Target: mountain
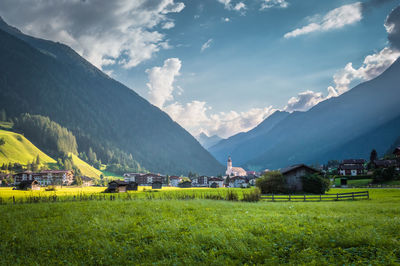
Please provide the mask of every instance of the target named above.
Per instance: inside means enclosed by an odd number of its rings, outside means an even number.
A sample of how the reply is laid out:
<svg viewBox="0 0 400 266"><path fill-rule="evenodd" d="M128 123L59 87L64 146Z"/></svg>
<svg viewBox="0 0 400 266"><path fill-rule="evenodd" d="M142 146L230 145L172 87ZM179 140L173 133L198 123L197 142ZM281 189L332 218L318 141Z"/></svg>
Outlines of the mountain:
<svg viewBox="0 0 400 266"><path fill-rule="evenodd" d="M330 99L320 103L306 112L296 112L289 114L275 124L271 123L269 130L263 131L255 138L250 138L250 132L234 136L232 139L239 138L243 141L238 145L229 145L222 147L223 141L208 150L221 162L230 154L235 163L250 169L258 170L267 168L274 169L298 163L323 163L330 159L361 158L369 158L370 151L375 148L379 154L384 154L400 133L400 85L400 60L398 59L383 73L374 79L359 85L338 97ZM262 124L270 123L268 118Z"/></svg>
<svg viewBox="0 0 400 266"><path fill-rule="evenodd" d="M212 146L213 146L219 142L223 139L217 135L209 136L203 132L202 131L196 138L205 149L207 149Z"/></svg>
<svg viewBox="0 0 400 266"><path fill-rule="evenodd" d="M266 119L253 129L245 133L240 133L230 137L230 138L221 141L217 144L213 146L208 149L215 157L219 161L224 164L228 156L232 156L235 160L235 164L242 164L246 162L249 158L253 158L257 156L262 154L263 150L259 149L259 145L263 142L264 135L274 128L277 124L286 118L290 115L290 113L281 111L276 111Z"/></svg>
<svg viewBox="0 0 400 266"><path fill-rule="evenodd" d="M109 77L85 60L69 47L60 43L34 38L23 34L18 30L7 25L4 21L0 20L0 106L5 109L9 117L15 117L23 113L39 114L45 116L67 128L76 136L79 152L88 152L91 147L103 163L113 163L114 154L126 154L126 160L136 161L144 168L150 171L175 175L186 174L190 171L200 174L218 174L224 171L223 167L185 130L175 122L165 113L151 104L129 88Z"/></svg>

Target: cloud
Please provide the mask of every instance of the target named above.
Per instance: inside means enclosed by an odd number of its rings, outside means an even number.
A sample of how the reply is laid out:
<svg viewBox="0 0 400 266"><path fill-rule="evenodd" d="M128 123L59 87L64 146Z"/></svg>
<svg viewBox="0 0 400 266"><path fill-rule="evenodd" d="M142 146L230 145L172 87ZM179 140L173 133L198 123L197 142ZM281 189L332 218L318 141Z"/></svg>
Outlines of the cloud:
<svg viewBox="0 0 400 266"><path fill-rule="evenodd" d="M306 111L320 102L326 99L323 95L323 94L319 92L315 92L308 90L307 91L299 93L296 97L293 97L289 99L288 103L284 108L284 110L289 112L298 111Z"/></svg>
<svg viewBox="0 0 400 266"><path fill-rule="evenodd" d="M286 38L290 38L315 32L322 32L341 28L347 25L354 24L362 19L362 5L360 1L355 3L341 6L341 7L334 9L329 12L324 16L321 19L320 16L316 16L316 21L309 24L303 27L294 30L285 34L284 37Z"/></svg>
<svg viewBox="0 0 400 266"><path fill-rule="evenodd" d="M222 21L225 22L230 22L230 18L226 17L225 18L221 18Z"/></svg>
<svg viewBox="0 0 400 266"><path fill-rule="evenodd" d="M233 4L231 0L217 0L217 1L225 6L225 9L229 10L242 11L246 9L246 7L245 3L240 1L235 4Z"/></svg>
<svg viewBox="0 0 400 266"><path fill-rule="evenodd" d="M399 6L393 10L386 19L385 26L388 33L388 39L392 48L399 50L400 50L400 6Z"/></svg>
<svg viewBox="0 0 400 266"><path fill-rule="evenodd" d="M264 0L261 6L260 10L262 10L272 8L278 7L279 8L286 8L290 5L289 4L286 0Z"/></svg>
<svg viewBox="0 0 400 266"><path fill-rule="evenodd" d="M254 108L244 112L237 112L233 111L227 112L221 112L214 114L210 114L212 108L208 106L206 102L202 101L193 101L185 104L181 104L176 102L166 106L163 110L169 114L173 120L177 122L186 129L193 135L197 135L202 132L206 133L208 135L217 135L221 137L226 138L237 133L250 130L259 124L276 110L271 107L263 108Z"/></svg>
<svg viewBox="0 0 400 266"><path fill-rule="evenodd" d="M181 61L177 58L171 58L164 61L164 65L161 67L154 67L145 71L148 75L149 81L146 86L149 88L149 101L156 106L160 108L163 108L165 102L173 100L173 96L172 94L174 90L173 84L176 77L180 75Z"/></svg>
<svg viewBox="0 0 400 266"><path fill-rule="evenodd" d="M170 29L174 27L175 27L175 23L171 21L167 21L169 22L165 22L162 27L162 29Z"/></svg>
<svg viewBox="0 0 400 266"><path fill-rule="evenodd" d="M210 47L213 41L213 39L209 39L208 41L203 44L201 48L201 52L202 52Z"/></svg>
<svg viewBox="0 0 400 266"><path fill-rule="evenodd" d="M400 52L387 47L386 47L379 52L371 55L366 56L362 64L359 68L354 68L351 62L347 64L344 68L336 73L334 77L335 88L330 87L331 91L333 88L337 93L339 95L349 90L352 82L356 80L363 81L367 81L372 79L378 76L382 73L400 56Z"/></svg>
<svg viewBox="0 0 400 266"><path fill-rule="evenodd" d="M90 0L82 1L75 0L65 1L48 0L44 1L26 0L1 0L0 5L0 13L9 23L19 28L24 32L34 36L64 43L70 46L89 61L98 67L117 64L125 68L131 68L150 58L161 49L166 49L170 47L163 34L154 29L158 24L165 28L171 28L173 22L167 18L168 14L181 12L185 5L183 3L172 0L140 0L136 1L126 0L100 0L94 1Z"/></svg>

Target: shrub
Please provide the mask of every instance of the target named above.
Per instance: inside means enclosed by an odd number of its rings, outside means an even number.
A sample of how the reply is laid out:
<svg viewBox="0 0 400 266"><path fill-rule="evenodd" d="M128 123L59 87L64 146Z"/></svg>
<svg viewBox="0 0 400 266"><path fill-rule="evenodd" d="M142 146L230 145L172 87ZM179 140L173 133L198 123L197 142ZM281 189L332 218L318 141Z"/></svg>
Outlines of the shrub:
<svg viewBox="0 0 400 266"><path fill-rule="evenodd" d="M229 201L238 201L238 194L234 191L232 190L228 190L227 194L225 199Z"/></svg>
<svg viewBox="0 0 400 266"><path fill-rule="evenodd" d="M278 171L273 171L266 173L260 178L256 180L256 185L261 191L261 193L266 194L272 193L275 194L284 194L289 192L288 190L287 183L283 175Z"/></svg>
<svg viewBox="0 0 400 266"><path fill-rule="evenodd" d="M330 182L327 178L323 178L321 175L317 174L310 174L312 175L307 175L303 177L302 178L303 191L308 193L319 194L323 194L327 191L328 191L330 186Z"/></svg>
<svg viewBox="0 0 400 266"><path fill-rule="evenodd" d="M255 188L255 189L249 191L244 191L243 193L243 197L242 201L251 202L256 202L260 200L261 198L261 192L259 188Z"/></svg>
<svg viewBox="0 0 400 266"><path fill-rule="evenodd" d="M399 178L399 176L394 167L390 167L388 168L379 168L374 170L373 177L373 183L380 183L382 182L394 180Z"/></svg>
<svg viewBox="0 0 400 266"><path fill-rule="evenodd" d="M56 191L57 190L55 186L51 185L47 187L46 186L45 191Z"/></svg>

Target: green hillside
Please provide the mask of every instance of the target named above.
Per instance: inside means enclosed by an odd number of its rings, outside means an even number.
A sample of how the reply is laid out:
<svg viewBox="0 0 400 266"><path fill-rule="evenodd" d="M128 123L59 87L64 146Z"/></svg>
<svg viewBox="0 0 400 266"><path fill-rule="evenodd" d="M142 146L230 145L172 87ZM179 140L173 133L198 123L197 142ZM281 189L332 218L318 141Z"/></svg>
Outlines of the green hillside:
<svg viewBox="0 0 400 266"><path fill-rule="evenodd" d="M94 178L99 179L102 172L99 170L91 166L87 163L82 160L77 156L71 153L71 154L68 155L71 156L73 164L80 169L80 170L82 174L83 175Z"/></svg>
<svg viewBox="0 0 400 266"><path fill-rule="evenodd" d="M5 144L0 146L0 166L4 163L19 163L24 165L28 162L31 162L39 155L42 163L56 163L56 161L41 151L22 135L13 132L2 130L0 130L0 138L3 138L5 140Z"/></svg>

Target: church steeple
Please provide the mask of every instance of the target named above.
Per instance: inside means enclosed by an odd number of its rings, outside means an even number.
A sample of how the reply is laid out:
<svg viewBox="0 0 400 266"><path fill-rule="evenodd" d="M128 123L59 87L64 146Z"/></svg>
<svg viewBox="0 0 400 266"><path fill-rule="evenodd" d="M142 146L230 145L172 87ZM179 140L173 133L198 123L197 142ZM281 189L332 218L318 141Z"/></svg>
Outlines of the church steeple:
<svg viewBox="0 0 400 266"><path fill-rule="evenodd" d="M227 165L227 169L228 171L232 169L232 161L230 155L228 158Z"/></svg>

